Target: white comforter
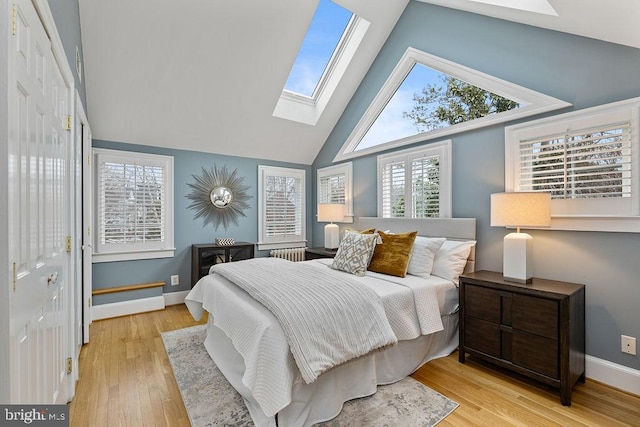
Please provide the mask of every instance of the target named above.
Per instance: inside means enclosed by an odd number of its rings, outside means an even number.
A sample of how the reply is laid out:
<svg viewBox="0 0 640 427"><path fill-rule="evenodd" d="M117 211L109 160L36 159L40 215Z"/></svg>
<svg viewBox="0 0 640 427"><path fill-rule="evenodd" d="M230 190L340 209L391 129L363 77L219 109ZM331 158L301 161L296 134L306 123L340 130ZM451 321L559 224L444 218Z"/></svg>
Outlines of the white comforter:
<svg viewBox="0 0 640 427"><path fill-rule="evenodd" d="M268 257L247 260L241 263L226 263L217 265L212 269L213 275L220 275L231 281L244 290L268 309L278 320L284 332L291 351L306 384L315 381L319 375L336 366L371 352L397 343L379 296L371 289L352 279L351 275L345 275L317 263L295 263L279 258Z"/></svg>
<svg viewBox="0 0 640 427"><path fill-rule="evenodd" d="M292 401L291 391L294 383L302 380L292 356L285 336L276 318L259 303L242 290L223 277L214 274L202 278L194 287L184 301L195 319L200 319L205 310L210 313L210 320L231 339L235 348L243 357L246 369L242 381L252 392L253 396L267 416L273 416ZM381 297L384 309L392 329L398 340L409 340L421 335L442 329L440 307L443 307L442 315L454 311L457 307L455 285L451 282L435 277L424 279L412 276L403 279L367 272L366 276L355 279L374 290ZM307 261L326 265L330 260L321 260Z"/></svg>

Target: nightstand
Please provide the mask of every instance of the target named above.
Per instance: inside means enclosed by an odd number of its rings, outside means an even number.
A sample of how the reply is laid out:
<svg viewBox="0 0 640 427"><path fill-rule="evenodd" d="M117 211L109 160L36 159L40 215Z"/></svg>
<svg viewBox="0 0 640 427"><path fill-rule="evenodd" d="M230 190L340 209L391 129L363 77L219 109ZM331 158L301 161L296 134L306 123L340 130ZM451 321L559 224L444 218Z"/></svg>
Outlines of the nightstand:
<svg viewBox="0 0 640 427"><path fill-rule="evenodd" d="M466 353L560 389L561 403L568 407L571 403L571 391L577 381L585 382L585 285L534 278L530 285L504 281L500 272L480 271L460 276L459 296L460 300L459 361L464 364Z"/></svg>
<svg viewBox="0 0 640 427"><path fill-rule="evenodd" d="M305 248L305 260L311 260L321 258L334 258L338 249L327 249L323 247L314 247L312 248Z"/></svg>
<svg viewBox="0 0 640 427"><path fill-rule="evenodd" d="M219 263L238 261L248 259L254 257L254 243L242 242L237 242L232 245L200 244L192 244L192 271L191 286L193 287L199 279L209 274L210 267Z"/></svg>

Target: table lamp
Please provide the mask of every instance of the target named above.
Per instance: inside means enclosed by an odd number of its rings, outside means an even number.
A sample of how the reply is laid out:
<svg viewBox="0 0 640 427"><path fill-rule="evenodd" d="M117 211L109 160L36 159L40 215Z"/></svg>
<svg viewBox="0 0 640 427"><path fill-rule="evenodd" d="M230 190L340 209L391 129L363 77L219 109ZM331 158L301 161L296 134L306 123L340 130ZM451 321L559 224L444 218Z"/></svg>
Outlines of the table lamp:
<svg viewBox="0 0 640 427"><path fill-rule="evenodd" d="M491 194L491 226L516 227L516 232L507 234L503 241L503 280L521 283L531 283L533 276L532 260L533 254L533 247L532 238L529 234L520 232L520 227L549 227L551 222L550 211L550 194L546 193L526 192L513 192Z"/></svg>
<svg viewBox="0 0 640 427"><path fill-rule="evenodd" d="M336 249L339 245L339 228L337 224L333 224L333 222L343 221L344 217L344 204L319 203L318 206L318 222L330 222L330 224L325 225L324 232L324 247L327 249Z"/></svg>

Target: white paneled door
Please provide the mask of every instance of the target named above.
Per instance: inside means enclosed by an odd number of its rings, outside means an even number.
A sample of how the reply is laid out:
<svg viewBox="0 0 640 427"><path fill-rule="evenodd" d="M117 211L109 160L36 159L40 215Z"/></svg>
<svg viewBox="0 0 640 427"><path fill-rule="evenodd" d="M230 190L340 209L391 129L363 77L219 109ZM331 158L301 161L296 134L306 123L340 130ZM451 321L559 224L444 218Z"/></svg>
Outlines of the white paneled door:
<svg viewBox="0 0 640 427"><path fill-rule="evenodd" d="M16 0L13 4L13 23L10 29L9 74L9 140L8 144L9 190L9 259L12 275L10 285L10 331L11 397L12 403L66 403L73 393L71 377L67 372L68 358L73 356L70 319L74 317L71 302L73 263L67 246L73 243L70 220L73 212L73 189L69 189L70 158L73 134L67 129L70 125L72 90L53 54L49 39L31 0Z"/></svg>

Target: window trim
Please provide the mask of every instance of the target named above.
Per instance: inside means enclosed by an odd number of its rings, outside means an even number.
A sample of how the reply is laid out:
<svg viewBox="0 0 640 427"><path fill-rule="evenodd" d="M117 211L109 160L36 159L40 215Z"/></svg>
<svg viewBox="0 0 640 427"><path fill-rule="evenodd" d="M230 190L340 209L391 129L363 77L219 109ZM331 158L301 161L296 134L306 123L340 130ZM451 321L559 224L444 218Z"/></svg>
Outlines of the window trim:
<svg viewBox="0 0 640 427"><path fill-rule="evenodd" d="M119 261L127 261L174 257L175 253L174 230L174 157L170 156L110 149L92 148L93 166L92 170L94 187L93 210L93 219L94 235L93 239L94 249L92 256L92 262L97 263ZM164 226L165 242L158 242L157 247L139 249L131 248L132 244L122 244L123 249L100 252L99 235L99 224L100 219L98 206L101 198L99 190L99 174L98 170L101 159L106 156L130 162L133 158L143 163L162 164L166 171L165 195Z"/></svg>
<svg viewBox="0 0 640 427"><path fill-rule="evenodd" d="M552 126L561 126L565 123L589 120L613 113L621 113L628 112L631 123L631 140L632 204L629 212L614 214L604 214L592 213L576 214L558 213L558 204L552 199L551 211L552 217L550 229L557 230L621 232L640 232L640 97L630 99L571 112L507 127L505 129L505 191L518 191L517 177L518 169L515 165L518 152L516 146L519 140L518 134L533 131L537 128L543 129ZM606 200L601 201L606 204Z"/></svg>
<svg viewBox="0 0 640 427"><path fill-rule="evenodd" d="M306 235L306 170L300 169L281 167L258 165L258 244L258 250L266 250L283 248L305 247L307 242ZM302 192L301 199L301 216L302 220L301 229L301 235L299 239L292 238L279 241L267 242L265 236L265 225L266 211L264 191L264 176L273 174L277 174L301 179L301 188Z"/></svg>
<svg viewBox="0 0 640 427"><path fill-rule="evenodd" d="M409 47L405 52L376 96L335 157L334 162L365 156L373 153L401 147L419 142L430 141L445 136L468 131L571 106L572 104L498 78L482 72L411 47ZM519 108L473 120L395 140L360 150L355 149L401 85L413 67L418 63L472 84L496 94L510 99L519 103Z"/></svg>
<svg viewBox="0 0 640 427"><path fill-rule="evenodd" d="M383 190L382 186L383 180L382 174L384 165L390 162L401 159L407 160L413 157L438 155L440 159L440 183L439 218L452 218L452 140L446 140L442 141L377 156L377 213L378 217L383 217ZM406 215L411 210L405 209L405 218L411 218ZM405 191L410 191L410 186L406 186Z"/></svg>
<svg viewBox="0 0 640 427"><path fill-rule="evenodd" d="M321 200L320 185L322 178L340 175L345 175L345 201L344 206L345 212L343 220L337 222L348 223L353 223L354 213L353 215L352 178L353 171L352 162L345 163L318 169L317 172L317 203L326 203Z"/></svg>

